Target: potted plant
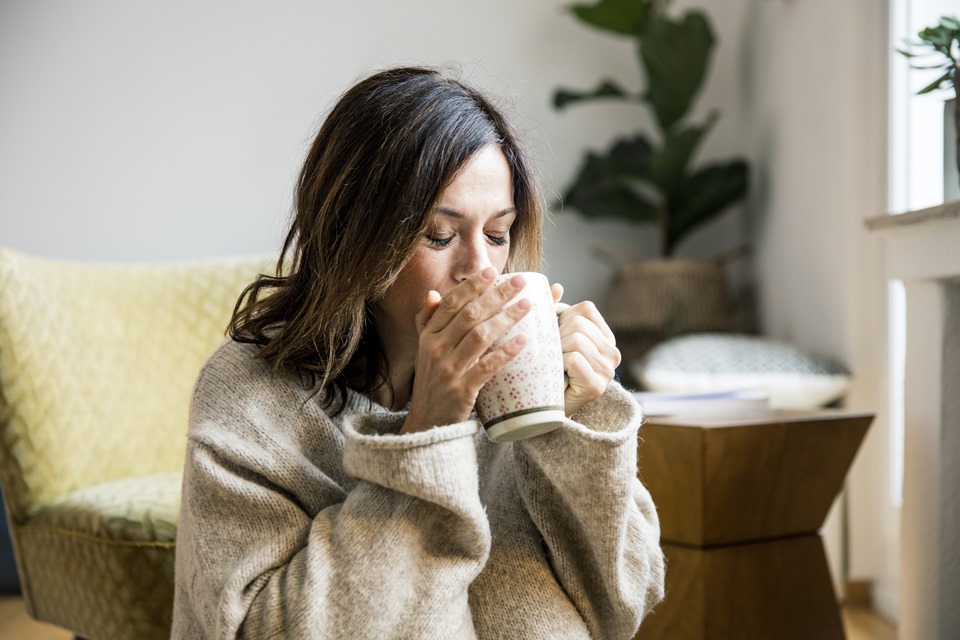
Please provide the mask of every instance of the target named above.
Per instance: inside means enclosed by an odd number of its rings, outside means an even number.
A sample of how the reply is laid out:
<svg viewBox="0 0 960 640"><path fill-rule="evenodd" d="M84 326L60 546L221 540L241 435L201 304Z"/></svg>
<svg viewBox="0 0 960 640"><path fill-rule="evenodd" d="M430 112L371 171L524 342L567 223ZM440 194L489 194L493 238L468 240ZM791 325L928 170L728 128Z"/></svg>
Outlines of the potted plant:
<svg viewBox="0 0 960 640"><path fill-rule="evenodd" d="M674 333L728 328L731 318L723 271L717 264L674 259L676 248L687 236L743 199L748 191L750 168L742 157L698 166L694 162L697 149L719 118L715 111L702 122L690 122L687 117L706 79L715 42L709 18L700 10L690 10L676 18L668 13L669 0L599 0L595 5L575 4L568 9L582 23L635 41L636 53L646 79L646 89L633 92L606 78L590 91L559 89L554 93L554 105L558 110L586 101L615 99L635 103L651 111L656 129L655 136L639 131L616 139L604 152L587 151L580 169L563 195L564 203L587 217L609 217L656 225L659 232L659 259L627 264L615 275L606 316L619 332L646 334L647 343Z"/></svg>
<svg viewBox="0 0 960 640"><path fill-rule="evenodd" d="M936 79L917 92L917 96L939 90L952 90L952 96L945 104L944 132L945 188L945 193L957 193L960 188L960 112L956 107L960 96L960 20L956 17L941 17L937 25L923 29L918 34L918 41L908 42L908 46L926 49L921 52L899 50L899 52L910 59L911 66L916 69L935 69L943 72Z"/></svg>

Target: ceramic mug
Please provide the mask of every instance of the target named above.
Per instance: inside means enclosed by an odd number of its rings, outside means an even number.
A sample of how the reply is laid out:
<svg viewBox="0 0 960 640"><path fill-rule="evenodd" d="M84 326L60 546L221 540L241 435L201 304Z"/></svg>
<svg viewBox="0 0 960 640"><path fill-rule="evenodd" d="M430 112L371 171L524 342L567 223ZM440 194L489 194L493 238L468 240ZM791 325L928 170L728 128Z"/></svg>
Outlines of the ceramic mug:
<svg viewBox="0 0 960 640"><path fill-rule="evenodd" d="M532 303L531 311L490 348L496 348L520 333L527 335L527 343L518 355L480 389L475 410L491 441L508 442L546 433L560 426L565 418L564 404L565 380L557 315L570 306L560 303L554 303L546 276L533 272L524 272L525 286L506 306L512 305L524 297ZM516 273L503 274L497 281L497 285Z"/></svg>

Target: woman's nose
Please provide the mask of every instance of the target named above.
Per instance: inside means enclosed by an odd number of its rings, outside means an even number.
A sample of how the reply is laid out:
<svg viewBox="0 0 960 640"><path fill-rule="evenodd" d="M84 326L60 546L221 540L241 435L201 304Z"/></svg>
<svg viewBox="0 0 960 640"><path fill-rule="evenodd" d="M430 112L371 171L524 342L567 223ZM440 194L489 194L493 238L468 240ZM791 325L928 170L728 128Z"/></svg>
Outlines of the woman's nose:
<svg viewBox="0 0 960 640"><path fill-rule="evenodd" d="M462 249L455 265L454 278L457 282L461 282L468 277L491 265L492 264L488 252L486 244L481 238L462 245Z"/></svg>

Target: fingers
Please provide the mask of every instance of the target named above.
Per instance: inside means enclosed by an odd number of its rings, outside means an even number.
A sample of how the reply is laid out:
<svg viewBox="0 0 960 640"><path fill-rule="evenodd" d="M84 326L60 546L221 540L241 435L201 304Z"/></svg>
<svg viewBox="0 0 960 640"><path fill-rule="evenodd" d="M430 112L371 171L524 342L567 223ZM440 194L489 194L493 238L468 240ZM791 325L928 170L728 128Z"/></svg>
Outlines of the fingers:
<svg viewBox="0 0 960 640"><path fill-rule="evenodd" d="M422 333L426 325L434 314L437 309L442 298L439 292L431 289L428 293L424 306L416 317L416 326L418 333Z"/></svg>
<svg viewBox="0 0 960 640"><path fill-rule="evenodd" d="M425 324L425 330L432 333L438 333L442 331L472 303L489 290L497 275L496 268L488 267L469 277L441 298L437 308ZM482 321L483 315L481 306L475 305L467 312L472 321ZM497 289L504 289L505 282L500 285Z"/></svg>
<svg viewBox="0 0 960 640"><path fill-rule="evenodd" d="M612 337L600 326L585 316L577 315L564 317L567 312L561 315L561 323L560 332L563 351L580 351L594 367L599 371L609 368L611 372L620 364L621 356Z"/></svg>
<svg viewBox="0 0 960 640"><path fill-rule="evenodd" d="M476 365L466 374L472 378L472 382L479 388L493 377L521 352L528 342L527 336L523 334L518 334L495 349L479 358Z"/></svg>
<svg viewBox="0 0 960 640"><path fill-rule="evenodd" d="M565 403L568 415L572 414L581 406L603 394L613 376L596 371L588 360L579 352L565 352L563 356L564 367L569 379L569 384L565 392Z"/></svg>
<svg viewBox="0 0 960 640"><path fill-rule="evenodd" d="M608 380L613 379L616 367L620 364L620 353L617 349L605 341L598 344L589 338L583 333L578 332L561 337L562 350L565 355L574 353L589 366L591 371L603 376ZM567 371L568 376L574 378L575 372Z"/></svg>
<svg viewBox="0 0 960 640"><path fill-rule="evenodd" d="M586 403L602 395L615 375L616 367L621 363L621 355L616 345L613 333L593 303L583 301L560 314L560 330L564 364L564 369L569 379L569 384L565 393L565 407L567 415L571 415Z"/></svg>
<svg viewBox="0 0 960 640"><path fill-rule="evenodd" d="M558 283L554 283L550 285L550 290L553 298L554 304L560 301L564 292L564 289L562 285Z"/></svg>
<svg viewBox="0 0 960 640"><path fill-rule="evenodd" d="M510 304L527 283L522 275L515 274L494 286L496 271L490 268L473 275L442 297L432 290L417 316L417 325L420 335L418 362L418 376L429 370L436 372L439 378L477 378L482 385L526 344L527 338L523 336L491 349L533 306L530 300L520 299Z"/></svg>
<svg viewBox="0 0 960 640"><path fill-rule="evenodd" d="M529 300L524 298L483 322L475 324L462 338L454 351L456 356L467 362L471 362L478 359L499 339L503 336L522 318L531 310L532 304Z"/></svg>
<svg viewBox="0 0 960 640"><path fill-rule="evenodd" d="M589 301L584 301L573 306L569 309L560 315L561 334L564 332L564 322L576 318L582 318L588 321L597 327L606 340L615 346L616 342L614 334L600 313L595 304Z"/></svg>

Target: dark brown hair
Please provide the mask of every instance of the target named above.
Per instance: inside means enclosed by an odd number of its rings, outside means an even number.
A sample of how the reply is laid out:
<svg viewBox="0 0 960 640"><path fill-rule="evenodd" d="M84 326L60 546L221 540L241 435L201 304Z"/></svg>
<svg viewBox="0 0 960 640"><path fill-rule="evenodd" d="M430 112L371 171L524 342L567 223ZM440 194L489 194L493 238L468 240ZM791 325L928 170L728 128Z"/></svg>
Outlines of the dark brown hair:
<svg viewBox="0 0 960 640"><path fill-rule="evenodd" d="M534 173L518 137L499 110L479 92L435 70L422 68L394 68L371 75L346 91L321 126L301 170L295 194L294 217L278 260L276 276L261 275L245 289L237 303L228 331L234 340L261 345L260 356L272 362L274 369L296 369L315 390L328 389L327 401L332 403L334 387L342 406L347 386L366 392L387 383L386 363L372 320L371 307L391 286L427 230L428 215L444 189L474 154L489 144L497 144L510 164L517 215L513 228L507 270L539 269L541 258L542 201Z"/></svg>

